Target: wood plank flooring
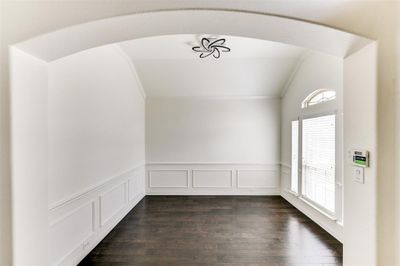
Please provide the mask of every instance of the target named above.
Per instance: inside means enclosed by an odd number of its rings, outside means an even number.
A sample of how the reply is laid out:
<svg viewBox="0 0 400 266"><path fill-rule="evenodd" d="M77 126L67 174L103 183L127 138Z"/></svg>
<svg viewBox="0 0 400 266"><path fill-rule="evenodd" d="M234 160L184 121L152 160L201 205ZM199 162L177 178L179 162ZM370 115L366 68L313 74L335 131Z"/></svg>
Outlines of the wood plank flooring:
<svg viewBox="0 0 400 266"><path fill-rule="evenodd" d="M103 240L79 265L269 265L273 266L284 265L342 265L342 244L335 239L304 215L279 196L146 196Z"/></svg>

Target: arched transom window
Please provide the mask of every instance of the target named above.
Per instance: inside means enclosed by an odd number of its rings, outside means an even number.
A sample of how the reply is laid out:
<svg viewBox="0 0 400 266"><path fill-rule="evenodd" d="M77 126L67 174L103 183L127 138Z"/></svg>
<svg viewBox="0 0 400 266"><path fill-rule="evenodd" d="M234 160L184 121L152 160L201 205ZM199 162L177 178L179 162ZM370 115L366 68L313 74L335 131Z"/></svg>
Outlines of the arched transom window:
<svg viewBox="0 0 400 266"><path fill-rule="evenodd" d="M302 105L301 107L304 108L314 105L333 100L336 98L336 92L332 90L324 89L320 89L311 93L303 100Z"/></svg>

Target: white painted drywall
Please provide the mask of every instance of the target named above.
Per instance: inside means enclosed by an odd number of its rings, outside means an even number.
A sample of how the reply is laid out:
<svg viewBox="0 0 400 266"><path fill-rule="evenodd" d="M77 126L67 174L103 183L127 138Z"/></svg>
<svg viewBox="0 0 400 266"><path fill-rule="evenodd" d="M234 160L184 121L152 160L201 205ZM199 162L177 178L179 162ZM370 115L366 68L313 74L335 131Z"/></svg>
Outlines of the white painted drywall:
<svg viewBox="0 0 400 266"><path fill-rule="evenodd" d="M143 164L145 160L144 121L144 108L145 103L140 92L139 84L127 61L118 49L113 46L107 46L85 51L53 62L49 66L48 128L49 134L49 200L48 204L53 204L85 191L110 179Z"/></svg>
<svg viewBox="0 0 400 266"><path fill-rule="evenodd" d="M154 195L279 195L280 176L279 172L280 144L280 99L271 99L256 97L249 98L211 97L175 97L173 98L147 98L146 103L146 147L147 179L146 188L147 194ZM235 85L232 90L236 89Z"/></svg>
<svg viewBox="0 0 400 266"><path fill-rule="evenodd" d="M48 76L46 63L16 49L11 50L11 95L12 99L11 103L13 115L12 120L12 171L13 175L12 186L13 238L13 249L14 265L46 265L47 261L48 219L47 196L47 162L48 158L47 149L47 88Z"/></svg>
<svg viewBox="0 0 400 266"><path fill-rule="evenodd" d="M338 177L337 181L340 182L342 174L341 168L342 150L342 129L342 102L343 80L343 60L340 58L324 54L313 52L304 57L297 71L289 83L282 101L281 143L281 159L283 166L282 177L281 183L282 195L295 206L304 212L314 220L337 238L343 241L343 227L331 219L323 215L288 191L290 190L290 177L287 173L294 170L290 168L291 160L291 121L296 120L299 116L303 117L319 115L336 112L337 116L336 124L337 128L336 163L336 173ZM309 94L318 89L327 89L336 91L336 100L304 109L301 108L301 103ZM341 219L341 211L339 209L338 218ZM336 187L337 191L342 188Z"/></svg>
<svg viewBox="0 0 400 266"><path fill-rule="evenodd" d="M376 196L377 176L377 126L377 73L376 68L377 56L376 54L377 44L374 43L354 54L344 60L344 96L343 100L344 118L344 198L344 264L353 266L378 265L386 265L378 263L377 248L377 200ZM353 149L364 149L370 151L370 166L364 170L365 183L361 184L354 181L352 176L354 167L351 163L351 156L348 156L347 152Z"/></svg>
<svg viewBox="0 0 400 266"><path fill-rule="evenodd" d="M307 115L315 113L328 111L331 109L341 110L342 91L343 83L343 60L340 58L320 53L312 52L304 58L293 78L289 83L286 89L286 93L282 99L282 137L281 141L282 145L281 158L282 163L290 164L291 160L291 126L290 121L297 119L301 115ZM337 97L333 109L331 105L326 108L322 109L325 105L311 107L306 110L301 109L301 102L312 92L319 89L328 89L336 91Z"/></svg>
<svg viewBox="0 0 400 266"><path fill-rule="evenodd" d="M162 162L175 163L181 162L214 163L228 162L233 163L253 163L274 164L279 162L280 154L280 99L260 99L188 98L182 97L180 98L148 98L146 104L146 163Z"/></svg>

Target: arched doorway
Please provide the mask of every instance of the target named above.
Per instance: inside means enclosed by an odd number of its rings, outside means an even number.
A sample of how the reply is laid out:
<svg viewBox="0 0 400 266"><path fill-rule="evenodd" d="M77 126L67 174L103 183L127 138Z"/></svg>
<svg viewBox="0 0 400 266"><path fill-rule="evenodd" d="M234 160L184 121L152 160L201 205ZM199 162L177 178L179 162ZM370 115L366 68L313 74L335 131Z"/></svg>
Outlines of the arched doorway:
<svg viewBox="0 0 400 266"><path fill-rule="evenodd" d="M14 255L16 264L34 263L47 264L47 228L48 218L47 189L47 166L46 97L46 63L83 50L107 44L144 37L173 34L198 34L207 33L249 37L291 44L345 58L344 83L344 150L343 159L346 160L348 150L360 147L367 149L374 155L376 150L376 114L375 101L376 81L375 69L376 65L375 46L371 40L345 32L319 25L287 18L256 13L216 10L173 10L129 15L91 22L56 31L15 45L11 49L13 110L12 108L13 122L13 178L14 240ZM344 242L345 263L373 263L376 259L376 190L376 165L374 157L371 157L371 167L366 173L367 182L362 186L353 184L351 177L351 164L344 162L344 206L345 211ZM360 201L371 206L369 211L358 210L357 205ZM32 169L28 172L18 171L21 169ZM358 100L359 95L363 95L363 101ZM20 82L23 74L25 82ZM367 226L357 227L362 223ZM34 231L32 225L37 225ZM37 238L43 239L38 243ZM28 211L35 209L34 213Z"/></svg>

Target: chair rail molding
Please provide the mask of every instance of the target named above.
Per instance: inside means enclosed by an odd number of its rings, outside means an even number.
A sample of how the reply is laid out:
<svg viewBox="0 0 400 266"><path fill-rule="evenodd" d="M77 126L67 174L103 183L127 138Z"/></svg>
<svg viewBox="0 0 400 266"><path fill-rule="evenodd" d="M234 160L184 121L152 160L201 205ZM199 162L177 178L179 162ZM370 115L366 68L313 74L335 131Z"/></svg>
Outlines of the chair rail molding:
<svg viewBox="0 0 400 266"><path fill-rule="evenodd" d="M142 200L145 195L145 163L133 167L132 169L121 174L109 178L105 181L91 187L81 192L66 198L49 206L49 265L73 265L78 263L109 233L136 204Z"/></svg>

